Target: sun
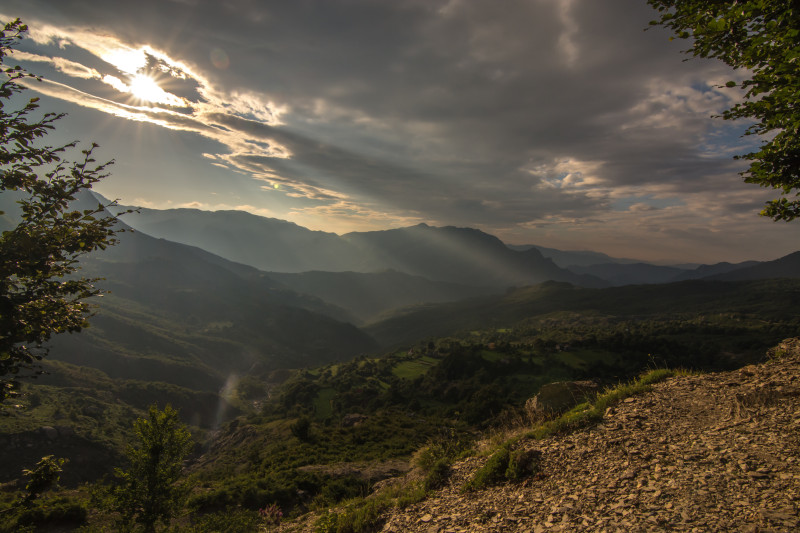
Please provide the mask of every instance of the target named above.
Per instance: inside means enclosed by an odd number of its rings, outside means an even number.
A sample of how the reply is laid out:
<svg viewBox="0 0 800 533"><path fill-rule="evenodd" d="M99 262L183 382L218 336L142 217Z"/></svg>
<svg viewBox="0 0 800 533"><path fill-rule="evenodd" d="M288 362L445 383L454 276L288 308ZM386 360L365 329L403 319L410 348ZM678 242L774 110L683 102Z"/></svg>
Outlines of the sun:
<svg viewBox="0 0 800 533"><path fill-rule="evenodd" d="M145 74L136 74L131 78L126 90L134 97L142 101L150 103L168 105L166 106L180 107L186 105L186 102L181 98L161 88L155 79Z"/></svg>
<svg viewBox="0 0 800 533"><path fill-rule="evenodd" d="M162 103L168 95L157 83L153 78L142 74L137 74L130 80L129 89L131 94L138 99L155 103Z"/></svg>

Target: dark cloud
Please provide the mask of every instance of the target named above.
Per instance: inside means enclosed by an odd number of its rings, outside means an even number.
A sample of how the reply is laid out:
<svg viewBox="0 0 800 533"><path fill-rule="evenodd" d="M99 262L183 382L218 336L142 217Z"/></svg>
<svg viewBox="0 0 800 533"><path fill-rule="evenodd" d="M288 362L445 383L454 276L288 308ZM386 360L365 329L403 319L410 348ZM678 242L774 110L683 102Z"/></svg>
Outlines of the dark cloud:
<svg viewBox="0 0 800 533"><path fill-rule="evenodd" d="M318 216L349 213L342 225L364 226L370 218L477 226L513 239L556 246L574 229L587 233L585 247L602 248L599 237L611 239L614 227L627 235L631 227L654 228L678 250L682 244L694 250L725 221L746 232L740 213L756 210L765 196L736 177L742 166L731 158L744 125L727 125L709 117L733 103L736 93L716 87L733 75L721 64L702 60L683 61L680 41L671 42L660 28L644 31L654 14L645 3L626 0L340 0L265 1L261 0L144 0L111 4L81 0L8 0L0 11L59 27L110 36L133 47L146 45L169 56L173 63L152 53L145 71L162 76L165 89L189 102L180 114L166 115L160 110L142 110L142 119L167 121L166 125L218 142L218 150L204 153L211 161L251 176L285 194L287 208L302 224ZM78 46L66 46L62 55L102 74L122 75ZM107 84L92 96L124 103ZM89 94L91 79L69 81ZM29 50L43 54L47 47L38 44Z"/></svg>

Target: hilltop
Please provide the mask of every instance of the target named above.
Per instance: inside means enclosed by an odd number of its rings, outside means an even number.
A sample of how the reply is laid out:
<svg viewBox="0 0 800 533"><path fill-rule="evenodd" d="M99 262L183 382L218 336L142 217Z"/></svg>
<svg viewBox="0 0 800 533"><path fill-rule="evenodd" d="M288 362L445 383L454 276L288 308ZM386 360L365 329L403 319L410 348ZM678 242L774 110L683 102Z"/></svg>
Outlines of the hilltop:
<svg viewBox="0 0 800 533"><path fill-rule="evenodd" d="M800 339L789 339L773 350L771 360L732 371L677 376L656 384L646 393L629 397L607 410L600 423L575 431L538 440L522 439L516 449L539 457L533 474L521 481L500 484L465 494L464 485L488 459L476 456L453 464L448 484L424 500L380 517L383 532L464 532L481 531L558 532L571 531L791 531L800 527L798 516L800 485L800 464L795 453L800 445ZM307 530L311 523L286 523L281 531Z"/></svg>

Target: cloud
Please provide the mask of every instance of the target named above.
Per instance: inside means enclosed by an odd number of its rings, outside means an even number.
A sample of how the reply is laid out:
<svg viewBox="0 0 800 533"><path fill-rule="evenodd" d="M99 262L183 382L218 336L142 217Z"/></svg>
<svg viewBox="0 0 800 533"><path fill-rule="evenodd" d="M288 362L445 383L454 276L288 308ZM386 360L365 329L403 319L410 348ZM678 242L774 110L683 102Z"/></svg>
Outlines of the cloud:
<svg viewBox="0 0 800 533"><path fill-rule="evenodd" d="M16 50L12 50L9 56L12 60L20 61L50 63L55 69L71 77L87 79L98 79L102 76L95 69L87 67L79 63L60 57L48 57L31 53Z"/></svg>
<svg viewBox="0 0 800 533"><path fill-rule="evenodd" d="M747 126L711 118L741 98L738 90L718 87L740 75L711 60L683 61L679 42L671 42L660 28L643 31L654 14L645 2L578 0L446 0L264 2L193 0L189 2L142 0L103 11L78 0L8 0L5 10L19 12L31 28L32 44L24 49L25 60L54 68L50 83L36 84L37 91L120 118L152 123L180 134L186 144L203 144L196 155L225 180L253 179L247 204L258 210L279 197L294 221L316 227L361 228L417 222L477 226L517 242L544 241L557 248L559 238L618 248L654 231L670 242L701 253L703 248L685 235L717 235L724 230L751 234L747 224L769 193L743 183L737 174L744 168L731 155L748 151L751 139L738 138ZM134 77L147 75L161 88L149 103L135 97ZM770 230L786 239L787 229Z"/></svg>

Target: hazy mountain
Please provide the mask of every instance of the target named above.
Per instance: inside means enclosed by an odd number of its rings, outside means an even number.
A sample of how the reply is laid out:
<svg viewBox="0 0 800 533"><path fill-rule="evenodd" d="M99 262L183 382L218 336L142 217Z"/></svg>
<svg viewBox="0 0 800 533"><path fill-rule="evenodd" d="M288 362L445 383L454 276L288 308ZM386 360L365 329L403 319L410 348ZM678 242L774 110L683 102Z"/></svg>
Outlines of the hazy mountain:
<svg viewBox="0 0 800 533"><path fill-rule="evenodd" d="M270 278L297 292L312 295L332 304L352 312L360 324L366 322L381 314L394 309L420 303L453 301L486 294L493 291L487 289L436 281L395 271L388 271L375 273L335 272L312 271L303 273L269 273Z"/></svg>
<svg viewBox="0 0 800 533"><path fill-rule="evenodd" d="M619 286L635 284L642 284L665 283L673 281L686 271L676 267L660 266L644 263L624 264L606 263L587 266L570 266L569 269L577 274L590 275L595 276L609 282L612 286Z"/></svg>
<svg viewBox="0 0 800 533"><path fill-rule="evenodd" d="M172 209L164 210L140 209L138 213L123 215L123 220L133 227L152 236L199 247L227 259L249 265L265 271L300 272L311 270L344 271L352 269L351 255L346 244L336 234L310 230L286 221L258 216L242 211L204 211L193 209Z"/></svg>
<svg viewBox="0 0 800 533"><path fill-rule="evenodd" d="M755 261L748 261L735 264L724 262L711 265L702 265L694 269L683 272L671 281L681 281L693 279L700 279L720 274L724 274L741 269L757 265L761 262Z"/></svg>
<svg viewBox="0 0 800 533"><path fill-rule="evenodd" d="M591 251L567 251L535 245L508 245L509 248L516 251L524 251L534 248L540 251L543 256L550 259L559 267L566 268L573 266L587 266L610 263L624 264L637 263L641 263L641 261L635 259L615 258L603 253Z"/></svg>
<svg viewBox="0 0 800 533"><path fill-rule="evenodd" d="M449 227L440 228L424 225L381 231L349 233L340 237L334 234L309 230L291 223L235 211L210 212L187 209L155 210L143 209L137 214L124 215L124 220L134 228L154 236L199 247L231 260L244 263L266 271L295 273L304 271L351 272L371 273L392 270L437 281L503 289L509 286L536 283L550 279L590 286L604 286L603 282L589 276L576 275L559 267L536 250L513 251L495 237L474 229Z"/></svg>
<svg viewBox="0 0 800 533"><path fill-rule="evenodd" d="M800 251L798 251L773 261L763 262L748 267L742 268L726 273L713 275L703 279L726 281L750 280L757 279L782 278L800 278Z"/></svg>
<svg viewBox="0 0 800 533"><path fill-rule="evenodd" d="M372 340L356 328L333 317L347 317L346 313L317 299L275 287L276 283L255 269L231 263L199 249L173 243L135 232L122 234L119 244L82 262L84 275L105 277L99 286L111 291L111 296L99 299L100 313L92 320L93 326L81 335L67 338L76 349L53 356L70 362L100 368L112 377L161 380L164 373L150 374L150 370L166 366L190 367L170 372L174 382L186 386L198 386L203 380L189 377L201 369L215 381L224 380L229 372L243 370L255 363L270 367L297 367L350 357L374 348ZM128 354L145 354L145 358L128 359Z"/></svg>
<svg viewBox="0 0 800 533"><path fill-rule="evenodd" d="M364 261L358 270L367 271L376 270L379 264L383 267L434 280L485 287L504 287L542 282L546 280L566 281L580 285L597 286L603 285L601 281L587 276L579 276L560 268L535 249L519 252L510 249L497 238L476 229L451 227L432 227L425 224L410 227L381 231L348 233L342 237L357 249Z"/></svg>
<svg viewBox="0 0 800 533"><path fill-rule="evenodd" d="M255 364L266 368L307 366L351 357L375 349L375 342L354 326L346 322L348 313L317 298L290 291L253 267L232 262L198 248L155 238L138 231L124 231L118 235L119 243L103 251L97 251L82 258L80 276L104 278L95 285L112 293L89 301L98 306L98 313L90 320L91 326L78 335L62 335L54 337L51 358L100 369L112 377L170 382L195 389L217 390L231 372L240 372ZM86 194L70 206L80 210L97 206L97 200Z"/></svg>

